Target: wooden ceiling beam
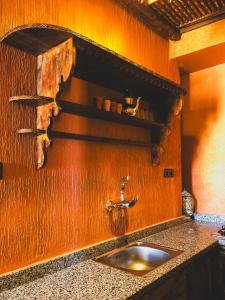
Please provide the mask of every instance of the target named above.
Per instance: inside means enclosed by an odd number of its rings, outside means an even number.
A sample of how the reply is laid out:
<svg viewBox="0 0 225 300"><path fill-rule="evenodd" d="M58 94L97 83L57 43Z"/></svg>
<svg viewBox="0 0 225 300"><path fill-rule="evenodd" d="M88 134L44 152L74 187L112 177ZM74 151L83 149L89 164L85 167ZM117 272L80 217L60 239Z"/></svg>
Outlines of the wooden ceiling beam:
<svg viewBox="0 0 225 300"><path fill-rule="evenodd" d="M175 13L180 15L182 20L182 23L187 22L190 20L188 16L186 14L186 10L179 9L179 7L176 2L172 2L172 3L170 6L168 2L166 5L167 9L170 10L174 10Z"/></svg>
<svg viewBox="0 0 225 300"><path fill-rule="evenodd" d="M204 4L201 0L199 3L199 8L204 15L207 15L209 13L208 10L207 6L205 4L205 2Z"/></svg>
<svg viewBox="0 0 225 300"><path fill-rule="evenodd" d="M192 21L193 16L192 15L192 11L190 11L190 9L188 5L184 4L182 0L178 0L178 2L179 4L186 13L190 21L191 19Z"/></svg>
<svg viewBox="0 0 225 300"><path fill-rule="evenodd" d="M205 0L206 4L207 3L211 10L213 12L216 8L213 2L214 1L209 0Z"/></svg>
<svg viewBox="0 0 225 300"><path fill-rule="evenodd" d="M172 25L173 24L175 25L173 26L178 26L180 24L181 20L179 16L177 15L171 15L171 13L166 10L164 6L159 2L161 1L158 1L156 2L152 5L151 6L156 12L157 10L159 14L162 15L166 16Z"/></svg>
<svg viewBox="0 0 225 300"><path fill-rule="evenodd" d="M192 2L188 2L188 6L189 4L192 11L192 15L193 14L192 18L197 18L201 17L201 15L198 10L197 10L195 6L194 7Z"/></svg>
<svg viewBox="0 0 225 300"><path fill-rule="evenodd" d="M220 8L221 8L225 7L225 4L223 0L217 0L218 5L219 3Z"/></svg>
<svg viewBox="0 0 225 300"><path fill-rule="evenodd" d="M213 10L211 6L208 2L209 1L205 0L205 4L208 9L209 14L212 13Z"/></svg>
<svg viewBox="0 0 225 300"><path fill-rule="evenodd" d="M197 1L192 1L192 4L195 9L199 14L200 19L203 15L204 17L204 12L202 12L201 7L200 9L199 2Z"/></svg>
<svg viewBox="0 0 225 300"><path fill-rule="evenodd" d="M195 21L181 27L180 26L181 33L183 33L196 29L200 27L205 26L211 23L221 20L225 18L225 8L216 13L206 16L206 17L199 20L195 20Z"/></svg>

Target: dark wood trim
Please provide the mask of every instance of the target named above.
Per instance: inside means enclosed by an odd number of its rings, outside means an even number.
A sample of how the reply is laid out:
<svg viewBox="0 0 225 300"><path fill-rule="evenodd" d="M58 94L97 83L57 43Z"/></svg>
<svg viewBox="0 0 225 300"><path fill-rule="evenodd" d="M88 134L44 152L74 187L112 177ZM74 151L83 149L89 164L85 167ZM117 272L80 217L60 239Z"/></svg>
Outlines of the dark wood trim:
<svg viewBox="0 0 225 300"><path fill-rule="evenodd" d="M48 136L52 139L56 138L65 139L83 140L85 141L103 143L112 144L116 144L132 146L145 147L150 148L152 143L148 142L131 140L126 140L122 139L112 138L100 136L95 136L79 134L65 132L55 131L48 131ZM17 131L18 134L22 135L26 135L37 136L47 132L37 129L21 129Z"/></svg>
<svg viewBox="0 0 225 300"><path fill-rule="evenodd" d="M54 131L50 131L49 134L50 138L58 138L69 139L82 140L90 142L94 142L112 144L116 144L132 146L145 147L149 148L151 147L151 143L149 142L140 141L128 140L119 139L115 138L111 138L99 136L94 136L78 134L62 132Z"/></svg>
<svg viewBox="0 0 225 300"><path fill-rule="evenodd" d="M216 13L200 19L193 22L191 22L188 24L180 27L181 34L182 33L184 33L210 24L216 22L225 18L225 9L222 9Z"/></svg>

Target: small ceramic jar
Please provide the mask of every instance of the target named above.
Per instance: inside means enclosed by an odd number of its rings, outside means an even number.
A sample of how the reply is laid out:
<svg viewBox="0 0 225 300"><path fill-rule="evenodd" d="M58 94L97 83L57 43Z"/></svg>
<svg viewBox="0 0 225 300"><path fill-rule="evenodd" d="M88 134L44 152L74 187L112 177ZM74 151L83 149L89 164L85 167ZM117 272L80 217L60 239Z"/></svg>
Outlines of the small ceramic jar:
<svg viewBox="0 0 225 300"><path fill-rule="evenodd" d="M185 190L182 193L182 203L183 213L188 216L192 217L194 212L194 200L191 194Z"/></svg>
<svg viewBox="0 0 225 300"><path fill-rule="evenodd" d="M111 111L115 113L117 110L117 102L116 101L112 101L111 104Z"/></svg>
<svg viewBox="0 0 225 300"><path fill-rule="evenodd" d="M122 103L117 103L117 112L118 114L122 114L122 111L123 107Z"/></svg>
<svg viewBox="0 0 225 300"><path fill-rule="evenodd" d="M99 110L102 110L103 104L103 97L97 96L98 97L94 98L95 103L95 107Z"/></svg>

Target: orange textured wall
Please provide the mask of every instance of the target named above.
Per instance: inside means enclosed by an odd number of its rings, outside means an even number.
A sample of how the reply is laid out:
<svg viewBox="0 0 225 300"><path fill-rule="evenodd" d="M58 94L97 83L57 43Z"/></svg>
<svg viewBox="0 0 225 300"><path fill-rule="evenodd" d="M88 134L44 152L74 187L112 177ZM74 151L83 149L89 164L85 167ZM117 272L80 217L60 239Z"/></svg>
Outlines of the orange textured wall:
<svg viewBox="0 0 225 300"><path fill-rule="evenodd" d="M112 0L69 0L65 1L57 0L26 0L22 2L19 0L6 1L8 0L1 0L0 17L1 22L0 29L0 36L2 36L15 27L26 24L39 23L44 23L62 26L84 35L95 41L136 62L174 81L179 82L179 71L175 62L169 61L169 43L150 30L127 13Z"/></svg>
<svg viewBox="0 0 225 300"><path fill-rule="evenodd" d="M33 57L18 50L12 49L4 45L0 45L0 116L1 126L0 143L1 147L0 158L4 165L4 180L0 181L0 232L0 274L8 271L80 248L181 215L180 193L181 189L180 164L180 122L179 117L174 118L172 124L172 132L165 144L166 151L163 155L161 165L153 170L150 161L150 150L143 148L120 146L115 146L68 140L55 140L53 146L49 151L47 166L39 172L34 170L33 141L32 137L20 137L15 134L18 128L35 127L35 110L31 107L22 107L9 104L8 99L11 95L28 94L35 94L36 65ZM0 17L2 21L0 27L1 36L14 27L27 23L44 22L67 27L82 34L175 81L179 81L178 71L175 64L168 62L168 43L157 36L110 1L99 0L95 1L15 1L1 1ZM91 120L66 114L62 114L55 124L55 128L68 131L145 140L149 138L149 133L143 129ZM140 194L140 202L126 213L113 214L110 218L105 210L106 200L118 198L119 182L121 177L130 174L132 179L127 188L127 195ZM88 95L84 89L80 91L80 84L74 79L72 88L65 95L70 101L80 101L78 90L87 101ZM175 168L175 178L165 180L162 176L164 167Z"/></svg>
<svg viewBox="0 0 225 300"><path fill-rule="evenodd" d="M224 133L225 129L225 85L224 81L225 73L225 63L217 66L200 71L192 73L184 77L183 80L188 90L188 95L184 105L183 120L183 144L182 149L183 176L184 186L193 193L197 203L197 213L221 214L225 215L225 188L225 157L224 153L225 137Z"/></svg>
<svg viewBox="0 0 225 300"><path fill-rule="evenodd" d="M181 40L175 42L170 40L170 57L175 58L180 56L187 55L191 53L199 51L208 47L212 47L216 45L223 44L225 40L225 19L218 21L188 32L183 34Z"/></svg>
<svg viewBox="0 0 225 300"><path fill-rule="evenodd" d="M183 73L188 73L193 72L214 66L220 64L225 63L225 21L224 19L217 22L199 28L188 32L183 34L181 40L176 42L170 41L170 57L173 61L177 62Z"/></svg>

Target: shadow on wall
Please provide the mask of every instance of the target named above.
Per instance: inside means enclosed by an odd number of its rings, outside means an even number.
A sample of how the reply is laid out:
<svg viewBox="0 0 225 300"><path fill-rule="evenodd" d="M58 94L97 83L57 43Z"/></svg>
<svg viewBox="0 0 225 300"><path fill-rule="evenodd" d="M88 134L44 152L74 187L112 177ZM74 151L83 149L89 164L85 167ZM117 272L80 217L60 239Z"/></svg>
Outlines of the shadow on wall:
<svg viewBox="0 0 225 300"><path fill-rule="evenodd" d="M128 218L128 214L127 209L117 209L109 213L109 221L112 234L113 233L117 236L124 235L126 232L128 228L129 223Z"/></svg>
<svg viewBox="0 0 225 300"><path fill-rule="evenodd" d="M218 102L215 96L208 94L207 80L204 80L201 76L200 72L195 72L182 77L182 82L187 91L187 95L184 100L184 104L182 116L182 166L182 189L185 189L193 195L195 199L195 208L196 210L198 200L194 190L195 183L201 176L205 172L204 168L199 169L193 175L193 169L194 163L202 160L205 140L207 140L214 125L218 118Z"/></svg>
<svg viewBox="0 0 225 300"><path fill-rule="evenodd" d="M196 154L196 150L198 145L198 140L193 136L188 136L183 135L182 138L182 187L192 193L193 193L192 180L192 173L191 166Z"/></svg>
<svg viewBox="0 0 225 300"><path fill-rule="evenodd" d="M182 190L186 190L193 195L193 188L192 179L193 181L192 174L192 163L194 160L196 154L196 150L198 145L198 140L193 136L186 136L182 135L182 152L181 156L182 162ZM197 208L197 202L195 198L195 200L194 207Z"/></svg>

